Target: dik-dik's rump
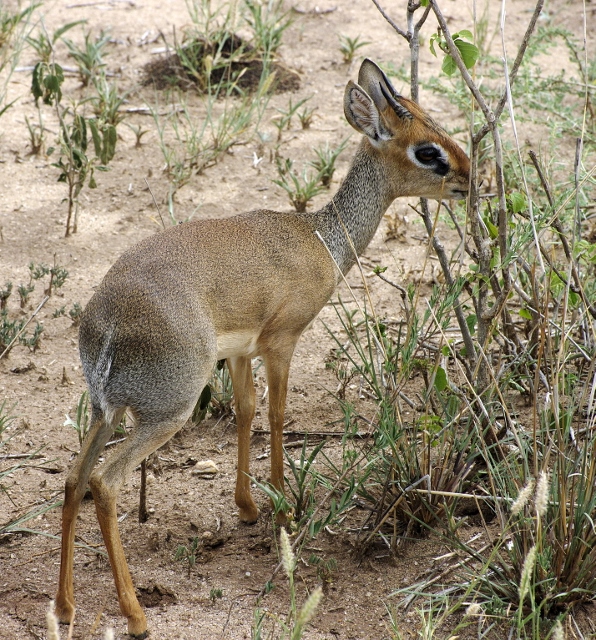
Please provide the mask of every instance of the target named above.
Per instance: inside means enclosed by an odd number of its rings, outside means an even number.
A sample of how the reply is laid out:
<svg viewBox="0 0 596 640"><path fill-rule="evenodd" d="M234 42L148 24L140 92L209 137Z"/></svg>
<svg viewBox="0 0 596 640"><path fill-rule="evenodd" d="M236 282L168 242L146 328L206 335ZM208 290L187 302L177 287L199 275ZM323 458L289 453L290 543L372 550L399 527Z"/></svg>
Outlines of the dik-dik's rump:
<svg viewBox="0 0 596 640"><path fill-rule="evenodd" d="M217 360L226 359L232 377L238 433L238 460L235 498L241 521L251 523L259 514L250 492L249 461L250 430L256 407L250 359L260 355L265 365L269 391L269 418L271 433L271 483L283 490L282 431L290 362L299 337L329 299L339 281L369 244L386 210L396 197L465 198L468 189L469 161L464 152L418 105L398 94L377 64L365 59L359 71L358 84L348 81L344 101L345 118L363 137L347 176L331 201L318 212L298 214L259 210L222 220L205 220L179 225L143 241L124 254L109 271L81 317L80 352L92 407L91 428L66 482L62 521L62 556L56 608L60 620L67 623L74 618L73 559L76 517L88 483L91 487L123 614L127 617L129 634L143 638L147 632L146 618L138 602L118 532L116 502L118 492L134 468L181 429L190 416ZM136 424L128 438L94 471L95 465L114 429L127 407Z"/></svg>

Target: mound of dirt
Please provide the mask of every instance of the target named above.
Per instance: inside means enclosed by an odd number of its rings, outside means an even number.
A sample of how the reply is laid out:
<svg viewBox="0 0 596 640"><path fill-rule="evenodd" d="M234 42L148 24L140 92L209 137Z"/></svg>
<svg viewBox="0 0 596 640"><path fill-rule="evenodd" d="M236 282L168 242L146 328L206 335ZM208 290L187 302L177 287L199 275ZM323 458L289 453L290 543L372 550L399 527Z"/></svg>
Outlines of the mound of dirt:
<svg viewBox="0 0 596 640"><path fill-rule="evenodd" d="M220 42L213 42L199 38L188 41L175 52L163 56L146 64L143 69L144 74L143 81L144 87L149 85L160 90L175 87L185 90L194 89L204 92L211 86L218 86L221 82L235 84L240 90L253 91L257 90L263 71L263 58L251 45L235 34L227 34ZM300 75L277 59L271 63L271 71L275 73L274 92L297 91L300 87Z"/></svg>

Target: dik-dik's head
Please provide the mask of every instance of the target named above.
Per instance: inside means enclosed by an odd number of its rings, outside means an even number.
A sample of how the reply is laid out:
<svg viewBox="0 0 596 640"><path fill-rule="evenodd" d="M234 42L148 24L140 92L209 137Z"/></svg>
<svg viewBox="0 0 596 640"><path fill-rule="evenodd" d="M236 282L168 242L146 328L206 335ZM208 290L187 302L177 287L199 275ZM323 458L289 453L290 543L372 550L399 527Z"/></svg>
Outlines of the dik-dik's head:
<svg viewBox="0 0 596 640"><path fill-rule="evenodd" d="M416 196L436 199L465 198L468 191L470 164L468 157L452 138L415 103L397 93L382 70L371 60L365 59L361 66L357 84L351 81L347 85L344 98L344 112L349 123L359 132L366 135L372 146L371 153L379 154L387 168L392 196Z"/></svg>

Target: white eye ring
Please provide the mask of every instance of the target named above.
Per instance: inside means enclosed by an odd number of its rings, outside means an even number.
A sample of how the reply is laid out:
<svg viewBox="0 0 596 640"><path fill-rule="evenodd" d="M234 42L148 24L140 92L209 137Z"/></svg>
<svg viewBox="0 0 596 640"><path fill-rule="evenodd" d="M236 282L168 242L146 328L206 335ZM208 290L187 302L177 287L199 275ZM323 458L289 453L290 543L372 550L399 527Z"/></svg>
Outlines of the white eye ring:
<svg viewBox="0 0 596 640"><path fill-rule="evenodd" d="M440 145L433 143L427 143L423 145L418 144L414 146L412 145L407 148L407 154L412 163L421 168L426 169L433 168L433 165L449 165L446 152ZM434 148L437 152L437 157L433 160L426 163L422 162L416 157L416 153L424 148Z"/></svg>

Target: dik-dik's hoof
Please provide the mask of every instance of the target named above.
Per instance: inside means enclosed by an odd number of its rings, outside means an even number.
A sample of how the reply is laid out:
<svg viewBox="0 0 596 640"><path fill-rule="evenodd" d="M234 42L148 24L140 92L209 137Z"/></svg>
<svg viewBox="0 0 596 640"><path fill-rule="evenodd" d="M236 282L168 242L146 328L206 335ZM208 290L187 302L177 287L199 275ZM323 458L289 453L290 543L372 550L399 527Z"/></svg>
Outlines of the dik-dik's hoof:
<svg viewBox="0 0 596 640"><path fill-rule="evenodd" d="M129 636L138 640L141 640L148 637L149 633L147 629L147 625L144 613L142 619L135 621L129 618L128 623L128 634Z"/></svg>
<svg viewBox="0 0 596 640"><path fill-rule="evenodd" d="M259 512L255 505L254 507L244 508L240 508L239 513L239 517L241 521L246 524L254 524L258 520Z"/></svg>
<svg viewBox="0 0 596 640"><path fill-rule="evenodd" d="M56 616L61 624L69 625L74 620L75 610L74 602L67 600L63 599L60 595L57 595L54 608L54 612Z"/></svg>

